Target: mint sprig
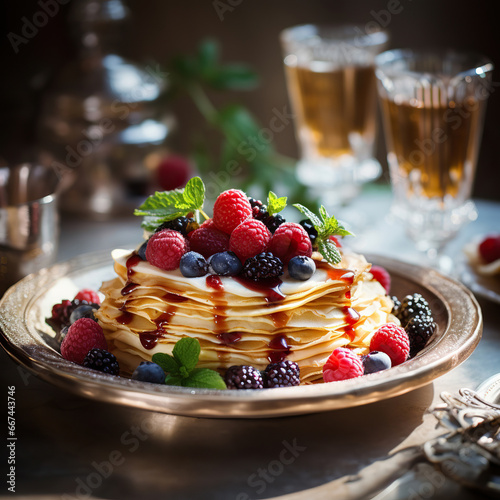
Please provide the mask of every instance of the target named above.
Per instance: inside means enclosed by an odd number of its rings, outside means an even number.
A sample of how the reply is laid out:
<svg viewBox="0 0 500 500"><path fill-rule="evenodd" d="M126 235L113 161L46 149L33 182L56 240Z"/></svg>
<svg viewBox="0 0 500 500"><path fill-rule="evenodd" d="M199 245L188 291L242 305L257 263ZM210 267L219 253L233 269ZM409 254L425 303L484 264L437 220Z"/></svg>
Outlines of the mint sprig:
<svg viewBox="0 0 500 500"><path fill-rule="evenodd" d="M273 191L269 191L267 202L267 210L269 215L273 215L282 211L287 205L287 197L278 197Z"/></svg>
<svg viewBox="0 0 500 500"><path fill-rule="evenodd" d="M161 192L157 192L153 195L149 196L141 206L133 212L135 216L144 216L145 218L141 225L148 231L154 231L160 224L186 215L191 212L202 212L205 196L205 187L201 177L194 177L189 180L184 188Z"/></svg>
<svg viewBox="0 0 500 500"><path fill-rule="evenodd" d="M165 381L165 384L187 387L198 388L226 389L226 384L218 372L207 368L195 368L198 362L201 349L199 341L193 338L185 337L176 342L171 355L163 353L153 354L152 361L157 364L167 373Z"/></svg>
<svg viewBox="0 0 500 500"><path fill-rule="evenodd" d="M334 216L330 216L323 204L319 210L319 216L315 214L306 207L300 204L294 204L293 206L298 209L301 213L309 219L318 233L316 240L318 246L318 250L328 263L335 264L340 263L342 257L336 245L329 238L333 235L345 236L350 235L354 236L354 234L346 229Z"/></svg>

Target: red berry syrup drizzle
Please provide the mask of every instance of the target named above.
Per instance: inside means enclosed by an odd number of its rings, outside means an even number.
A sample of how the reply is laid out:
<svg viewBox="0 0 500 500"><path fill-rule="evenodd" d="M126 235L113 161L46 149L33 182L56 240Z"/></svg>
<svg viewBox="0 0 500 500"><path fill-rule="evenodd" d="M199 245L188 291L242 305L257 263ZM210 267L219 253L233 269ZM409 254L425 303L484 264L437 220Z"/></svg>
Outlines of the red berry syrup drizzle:
<svg viewBox="0 0 500 500"><path fill-rule="evenodd" d="M165 332L165 327L169 324L177 309L172 303L186 302L187 298L172 292L167 292L162 298L170 303L166 311L155 320L156 330L141 332L139 336L141 343L145 349L152 349L156 346L158 339L164 337ZM127 281L121 292L122 297L128 295L138 288L140 285L132 281L135 271L134 267L142 261L138 254L135 252L126 260L127 276ZM130 323L133 319L133 314L127 311L127 300L120 309L123 313L116 319L118 323L125 325Z"/></svg>
<svg viewBox="0 0 500 500"><path fill-rule="evenodd" d="M156 346L159 339L164 337L167 332L166 328L170 323L172 319L175 315L177 310L177 306L173 305L169 305L166 311L162 314L155 320L156 330L141 332L139 336L141 343L145 349L152 349Z"/></svg>
<svg viewBox="0 0 500 500"><path fill-rule="evenodd" d="M355 334L354 325L356 324L360 317L359 313L355 309L350 306L352 305L351 298L351 290L350 288L345 292L345 297L349 304L343 307L344 318L346 325L344 328L344 334L347 335L351 342L355 339ZM342 281L351 287L354 281L355 274L352 270L334 268L328 263L322 261L316 263L317 268L325 269L330 280Z"/></svg>
<svg viewBox="0 0 500 500"><path fill-rule="evenodd" d="M288 340L286 336L282 334L279 334L274 336L272 340L269 342L269 346L268 359L270 363L277 363L285 360L291 352L291 348L288 343Z"/></svg>
<svg viewBox="0 0 500 500"><path fill-rule="evenodd" d="M213 306L212 310L213 314L214 330L217 338L222 345L231 345L241 340L242 335L238 332L228 332L226 322L227 301L225 299L224 286L220 277L216 275L209 275L206 279L206 284L208 288L212 289L210 296ZM224 364L228 359L228 353L220 350L217 353L219 360Z"/></svg>
<svg viewBox="0 0 500 500"><path fill-rule="evenodd" d="M127 274L127 281L125 285L121 291L122 296L128 295L136 289L139 285L133 282L132 278L135 273L136 272L134 268L138 263L142 261L142 260L136 252L133 252L128 258L126 262Z"/></svg>
<svg viewBox="0 0 500 500"><path fill-rule="evenodd" d="M251 290L259 292L263 294L269 307L274 303L281 302L286 297L281 290L282 280L278 278L274 278L263 280L256 282L240 278L234 278L242 285ZM268 360L273 363L277 362L284 361L291 352L291 347L289 346L287 337L283 334L276 334L269 343ZM269 313L276 329L283 328L288 323L288 315L283 312Z"/></svg>
<svg viewBox="0 0 500 500"><path fill-rule="evenodd" d="M285 296L281 291L282 280L278 278L271 278L259 281L258 282L238 277L233 277L237 282L244 286L248 289L259 292L263 294L267 303L278 302L283 300Z"/></svg>

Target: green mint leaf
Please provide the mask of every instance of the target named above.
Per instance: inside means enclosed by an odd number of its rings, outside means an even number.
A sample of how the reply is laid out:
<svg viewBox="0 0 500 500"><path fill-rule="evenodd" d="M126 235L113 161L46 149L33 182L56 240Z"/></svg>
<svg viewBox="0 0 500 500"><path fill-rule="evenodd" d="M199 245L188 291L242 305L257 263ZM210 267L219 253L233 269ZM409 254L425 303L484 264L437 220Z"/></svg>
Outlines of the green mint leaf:
<svg viewBox="0 0 500 500"><path fill-rule="evenodd" d="M186 380L179 376L167 375L165 380L165 384L168 385L177 386L181 386L184 380Z"/></svg>
<svg viewBox="0 0 500 500"><path fill-rule="evenodd" d="M154 229L152 226L156 223L156 227L163 222L175 219L184 215L190 212L194 212L202 208L205 194L205 187L202 180L198 177L194 177L189 180L184 189L178 189L162 192L157 192L153 195L149 196L139 208L134 211L134 215L149 217L149 219L143 222L143 227L149 230Z"/></svg>
<svg viewBox="0 0 500 500"><path fill-rule="evenodd" d="M182 385L186 387L200 388L219 389L227 389L226 385L223 379L219 373L213 370L206 368L199 368L193 370L188 378L182 381Z"/></svg>
<svg viewBox="0 0 500 500"><path fill-rule="evenodd" d="M178 361L171 356L167 354L163 353L157 353L152 356L152 361L157 364L168 374L178 374L179 369L181 365L180 365Z"/></svg>
<svg viewBox="0 0 500 500"><path fill-rule="evenodd" d="M293 206L299 210L303 215L309 219L317 231L319 232L318 227L320 230L323 224L320 218L317 216L311 211L306 207L300 204L294 204Z"/></svg>
<svg viewBox="0 0 500 500"><path fill-rule="evenodd" d="M342 258L340 253L337 247L332 241L328 240L320 240L318 244L318 250L325 259L331 264L336 264L340 263Z"/></svg>
<svg viewBox="0 0 500 500"><path fill-rule="evenodd" d="M205 187L203 181L198 177L192 177L187 183L184 189L184 202L189 205L196 207L196 209L200 209L203 207L205 195Z"/></svg>
<svg viewBox="0 0 500 500"><path fill-rule="evenodd" d="M338 228L337 226L336 234L342 236L355 236L355 234L347 230L342 224L338 223Z"/></svg>
<svg viewBox="0 0 500 500"><path fill-rule="evenodd" d="M198 361L201 349L199 341L196 339L188 337L185 337L177 341L173 349L173 355L177 362L181 365L186 369L188 373L192 371L195 367Z"/></svg>
<svg viewBox="0 0 500 500"><path fill-rule="evenodd" d="M282 211L286 207L287 203L287 197L282 197L278 198L274 192L270 191L267 200L267 208L269 215L273 215Z"/></svg>

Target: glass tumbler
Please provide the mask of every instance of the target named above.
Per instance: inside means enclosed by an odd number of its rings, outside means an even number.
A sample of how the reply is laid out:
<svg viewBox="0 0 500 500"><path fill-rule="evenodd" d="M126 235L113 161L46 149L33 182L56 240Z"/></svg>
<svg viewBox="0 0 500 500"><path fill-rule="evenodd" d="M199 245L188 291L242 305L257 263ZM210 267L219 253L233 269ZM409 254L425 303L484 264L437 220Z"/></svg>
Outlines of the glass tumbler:
<svg viewBox="0 0 500 500"><path fill-rule="evenodd" d="M374 70L374 57L384 49L388 40L388 34L382 30L367 34L360 26L348 25L335 27L327 26L303 25L286 29L281 34L288 91L293 111L297 138L301 151L301 157L297 165L297 176L301 183L316 191L320 198L329 198L327 205L338 205L347 203L356 196L362 183L376 179L381 173L381 166L373 157L376 126L376 82Z"/></svg>
<svg viewBox="0 0 500 500"><path fill-rule="evenodd" d="M492 63L484 57L476 54L449 51L441 53L406 50L391 50L376 56L376 73L384 123L390 173L394 196L392 212L404 222L408 234L420 250L427 252L431 259L437 258L445 245L467 221L474 220L477 216L474 205L470 198L474 179L487 98L491 92L491 81Z"/></svg>

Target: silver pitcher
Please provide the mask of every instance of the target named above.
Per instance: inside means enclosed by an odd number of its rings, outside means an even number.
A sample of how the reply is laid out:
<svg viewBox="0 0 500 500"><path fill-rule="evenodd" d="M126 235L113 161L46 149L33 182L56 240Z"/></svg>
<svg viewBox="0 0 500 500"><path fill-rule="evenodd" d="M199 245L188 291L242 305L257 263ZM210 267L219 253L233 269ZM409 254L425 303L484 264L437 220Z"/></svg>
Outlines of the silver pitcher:
<svg viewBox="0 0 500 500"><path fill-rule="evenodd" d="M50 167L38 164L23 163L15 166L0 166L0 295L4 294L8 287L27 275L51 264L55 261L57 253L59 233L59 217L57 207L57 190L60 181L55 171Z"/></svg>

